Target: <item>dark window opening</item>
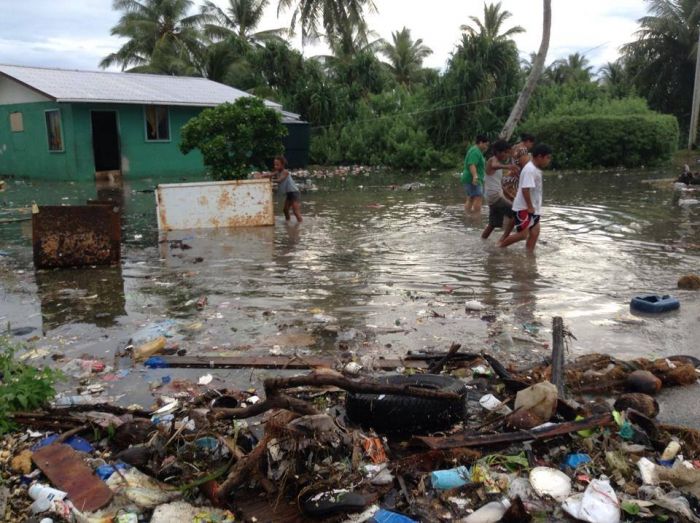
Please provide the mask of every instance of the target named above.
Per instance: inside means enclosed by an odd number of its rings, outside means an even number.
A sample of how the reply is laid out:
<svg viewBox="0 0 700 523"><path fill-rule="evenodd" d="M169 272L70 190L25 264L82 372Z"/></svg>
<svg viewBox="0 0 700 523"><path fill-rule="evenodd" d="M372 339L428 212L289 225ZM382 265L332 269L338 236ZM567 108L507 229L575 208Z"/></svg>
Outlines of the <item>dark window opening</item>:
<svg viewBox="0 0 700 523"><path fill-rule="evenodd" d="M166 141L170 140L170 135L169 112L167 107L163 106L145 106L146 139L149 141Z"/></svg>
<svg viewBox="0 0 700 523"><path fill-rule="evenodd" d="M49 151L56 152L60 152L64 151L64 147L62 135L61 118L59 110L51 110L45 112L45 113Z"/></svg>

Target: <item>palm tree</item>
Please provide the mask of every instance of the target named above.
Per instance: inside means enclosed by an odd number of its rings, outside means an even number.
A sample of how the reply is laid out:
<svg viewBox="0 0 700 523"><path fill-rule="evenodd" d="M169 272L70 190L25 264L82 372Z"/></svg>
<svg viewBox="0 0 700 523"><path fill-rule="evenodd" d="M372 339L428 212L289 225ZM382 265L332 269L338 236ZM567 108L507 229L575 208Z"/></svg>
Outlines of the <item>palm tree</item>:
<svg viewBox="0 0 700 523"><path fill-rule="evenodd" d="M551 0L543 0L543 31L539 51L532 61L532 66L527 78L525 85L520 94L500 134L500 138L509 140L526 109L533 94L542 75L550 41L552 12L551 9Z"/></svg>
<svg viewBox="0 0 700 523"><path fill-rule="evenodd" d="M260 45L267 41L282 41L288 32L281 28L255 32L262 19L265 10L270 0L230 0L226 9L222 9L210 0L206 0L201 8L204 33L214 40L224 40L234 36L251 45Z"/></svg>
<svg viewBox="0 0 700 523"><path fill-rule="evenodd" d="M405 27L400 31L392 32L392 43L384 42L381 47L381 51L389 61L389 67L398 83L408 86L412 83L419 73L424 59L432 53L432 50L424 44L422 39L412 40L410 29Z"/></svg>
<svg viewBox="0 0 700 523"><path fill-rule="evenodd" d="M113 0L113 9L124 12L118 23L111 30L112 35L129 39L118 51L109 55L102 60L100 67L105 68L118 64L123 70L130 66L148 67L156 56L155 69L173 74L186 71L189 67L182 65L191 63L192 57L201 51L198 27L201 16L188 14L193 4L192 0Z"/></svg>
<svg viewBox="0 0 700 523"><path fill-rule="evenodd" d="M364 21L364 10L377 11L373 0L279 0L278 7L278 15L282 10L294 7L291 25L293 31L298 21L301 25L302 33L302 42L306 43L320 38L321 30L325 31L325 37L330 42L340 40L344 41L343 47L350 48L353 37L353 30L366 30L366 25Z"/></svg>
<svg viewBox="0 0 700 523"><path fill-rule="evenodd" d="M553 82L559 84L570 82L574 83L581 82L586 83L591 81L593 68L589 64L588 59L583 55L577 52L568 56L566 59L561 59L557 60L550 65L546 72L547 78Z"/></svg>
<svg viewBox="0 0 700 523"><path fill-rule="evenodd" d="M473 36L478 35L486 38L492 41L503 41L510 40L515 35L525 32L524 28L520 26L515 26L502 32L503 25L508 19L512 17L512 13L507 10L502 10L502 5L500 1L499 3L484 4L484 17L483 21L474 15L469 17L474 25L461 25L461 30Z"/></svg>
<svg viewBox="0 0 700 523"><path fill-rule="evenodd" d="M688 122L688 112L691 107L698 37L698 26L700 22L700 3L696 0L647 0L649 7L649 14L639 20L640 28L636 34L637 40L623 46L622 50L627 60L634 82L640 93L644 93L653 109L676 114L685 126Z"/></svg>

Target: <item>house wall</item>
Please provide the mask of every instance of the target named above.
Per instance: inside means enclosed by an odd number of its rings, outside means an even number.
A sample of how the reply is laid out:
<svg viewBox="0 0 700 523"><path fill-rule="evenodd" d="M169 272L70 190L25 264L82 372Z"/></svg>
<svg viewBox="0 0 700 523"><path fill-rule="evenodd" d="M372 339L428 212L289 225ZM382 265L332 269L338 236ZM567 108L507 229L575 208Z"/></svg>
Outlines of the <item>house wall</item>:
<svg viewBox="0 0 700 523"><path fill-rule="evenodd" d="M95 178L94 159L92 145L92 130L91 111L116 111L121 150L123 175L130 178L192 176L203 175L205 171L201 154L198 150L183 156L179 149L180 129L187 121L201 112L201 108L179 107L170 107L170 140L162 142L146 141L144 109L142 105L78 104L60 104L53 101L16 104L0 105L0 175L10 175L46 179L77 180L90 180ZM61 110L64 145L64 152L49 152L44 111L56 108ZM10 114L18 111L23 114L24 132L12 132L10 126Z"/></svg>
<svg viewBox="0 0 700 523"><path fill-rule="evenodd" d="M146 141L144 105L73 104L73 109L76 140L80 145L77 155L79 178L94 178L94 162L92 146L92 134L91 111L116 111L120 138L122 172L125 177L131 178L189 176L202 175L205 171L201 154L197 151L193 151L187 155L183 155L179 149L181 127L200 112L201 108L179 107L170 106L169 110L170 120L170 140L163 142Z"/></svg>
<svg viewBox="0 0 700 523"><path fill-rule="evenodd" d="M36 178L59 179L78 179L77 162L77 152L79 148L73 134L73 112L71 106L52 102L35 102L4 105L0 105L0 175L12 175ZM45 114L49 109L60 109L64 151L58 152L49 151ZM24 130L20 132L11 132L10 114L14 112L21 112Z"/></svg>
<svg viewBox="0 0 700 523"><path fill-rule="evenodd" d="M91 111L116 111L120 141L122 174L129 178L164 177L194 177L204 175L205 171L201 154L197 149L184 156L179 149L181 127L201 112L203 108L169 106L170 140L161 142L146 141L144 105L84 103L58 103L15 81L0 75L0 174L43 179L72 180L92 180L96 176L93 152ZM307 123L288 125L289 135L284 141L292 168L305 166L308 160L309 135ZM63 151L49 151L45 116L45 112L52 109L60 109L64 147ZM10 114L21 111L24 130L20 132L11 132Z"/></svg>

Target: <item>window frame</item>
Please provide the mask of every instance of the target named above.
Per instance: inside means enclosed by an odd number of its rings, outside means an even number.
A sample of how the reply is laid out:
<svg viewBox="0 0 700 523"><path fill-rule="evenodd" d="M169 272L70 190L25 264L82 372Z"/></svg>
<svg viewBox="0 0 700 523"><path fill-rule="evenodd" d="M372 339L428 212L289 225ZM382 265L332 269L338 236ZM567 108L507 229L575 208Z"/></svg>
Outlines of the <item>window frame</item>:
<svg viewBox="0 0 700 523"><path fill-rule="evenodd" d="M23 115L23 111L13 111L9 113L9 117L10 129L11 133L21 133L25 132L25 128ZM13 122L13 117L18 121L20 129L15 129ZM20 115L17 117L14 115Z"/></svg>
<svg viewBox="0 0 700 523"><path fill-rule="evenodd" d="M143 108L144 136L145 142L150 143L170 143L172 140L170 107L166 105L161 105L151 104L149 105L144 105ZM166 114L167 120L168 138L166 139L159 138L153 139L149 138L148 133L148 127L147 110L152 107L157 109L160 108L164 109Z"/></svg>
<svg viewBox="0 0 700 523"><path fill-rule="evenodd" d="M62 120L62 112L60 108L56 108L52 109L44 110L44 121L46 129L47 135L47 147L49 153L65 153L65 137L63 129ZM51 146L49 132L49 123L47 117L49 113L58 113L58 119L59 129L61 141L61 149L51 149Z"/></svg>

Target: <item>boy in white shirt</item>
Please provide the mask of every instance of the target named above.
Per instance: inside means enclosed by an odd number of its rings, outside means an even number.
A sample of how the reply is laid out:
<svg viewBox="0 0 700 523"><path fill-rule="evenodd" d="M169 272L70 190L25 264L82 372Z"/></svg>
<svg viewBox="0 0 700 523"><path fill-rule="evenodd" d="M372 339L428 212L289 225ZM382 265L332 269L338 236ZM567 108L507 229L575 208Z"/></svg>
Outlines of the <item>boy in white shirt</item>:
<svg viewBox="0 0 700 523"><path fill-rule="evenodd" d="M516 232L499 243L502 248L527 238L526 247L529 251L534 251L540 232L540 221L543 189L542 170L550 164L552 156L552 149L544 144L538 144L531 150L532 160L521 170L518 191L512 207L515 217Z"/></svg>

